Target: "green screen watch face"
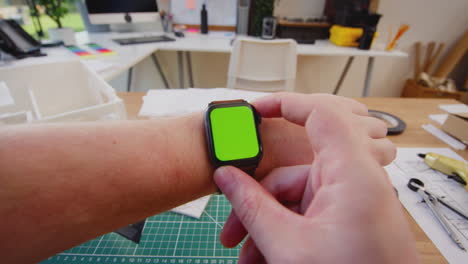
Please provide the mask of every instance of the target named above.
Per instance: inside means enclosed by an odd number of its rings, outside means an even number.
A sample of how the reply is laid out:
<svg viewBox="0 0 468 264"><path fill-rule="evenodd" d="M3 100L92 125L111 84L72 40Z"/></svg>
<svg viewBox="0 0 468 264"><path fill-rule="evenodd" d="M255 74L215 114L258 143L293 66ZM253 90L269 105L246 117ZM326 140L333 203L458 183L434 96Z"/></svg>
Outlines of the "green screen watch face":
<svg viewBox="0 0 468 264"><path fill-rule="evenodd" d="M253 109L248 106L233 106L231 107L221 107L212 109L209 115L214 152L215 157L222 162L254 158L260 154L261 148L258 135L257 134L256 122Z"/></svg>

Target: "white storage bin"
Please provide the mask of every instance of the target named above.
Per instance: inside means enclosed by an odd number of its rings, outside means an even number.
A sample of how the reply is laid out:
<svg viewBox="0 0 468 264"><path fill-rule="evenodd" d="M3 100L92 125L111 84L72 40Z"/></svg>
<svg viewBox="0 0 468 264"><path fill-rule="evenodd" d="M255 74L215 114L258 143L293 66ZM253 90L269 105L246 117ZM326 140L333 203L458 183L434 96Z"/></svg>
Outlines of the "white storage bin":
<svg viewBox="0 0 468 264"><path fill-rule="evenodd" d="M27 66L16 66L0 68L0 77L5 95L5 85L15 104L0 104L0 123L43 122L74 121L84 121L107 120L126 119L126 111L122 100L116 95L115 90L100 77L77 60L59 62Z"/></svg>

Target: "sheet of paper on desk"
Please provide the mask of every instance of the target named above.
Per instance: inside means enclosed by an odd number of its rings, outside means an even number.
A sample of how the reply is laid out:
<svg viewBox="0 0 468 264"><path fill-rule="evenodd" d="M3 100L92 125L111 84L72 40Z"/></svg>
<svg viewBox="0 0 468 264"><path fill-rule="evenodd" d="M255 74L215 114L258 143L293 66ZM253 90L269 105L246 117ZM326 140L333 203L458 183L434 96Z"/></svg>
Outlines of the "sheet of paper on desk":
<svg viewBox="0 0 468 264"><path fill-rule="evenodd" d="M434 115L429 115L429 118L434 121L441 125L443 125L443 123L447 120L448 116L448 114L432 114Z"/></svg>
<svg viewBox="0 0 468 264"><path fill-rule="evenodd" d="M181 115L193 112L204 110L210 102L215 101L241 99L252 101L255 99L269 94L270 93L248 91L233 89L220 88L208 89L200 89L193 88L189 89L153 90L148 91L147 95L143 97L143 103L138 116L170 116Z"/></svg>
<svg viewBox="0 0 468 264"><path fill-rule="evenodd" d="M439 109L440 108L445 111L452 114L464 113L468 112L468 105L462 104L447 104L443 105L439 105Z"/></svg>
<svg viewBox="0 0 468 264"><path fill-rule="evenodd" d="M193 201L177 207L172 209L171 211L177 213L192 217L198 219L200 218L206 207L211 197L211 195L206 196Z"/></svg>
<svg viewBox="0 0 468 264"><path fill-rule="evenodd" d="M440 173L429 168L417 154L432 152L454 158L463 160L459 155L447 148L399 148L397 154L396 160L391 164L385 168L390 177L393 184L398 191L400 201L431 240L448 261L450 263L462 263L466 264L468 259L468 252L461 250L450 238L442 226L424 203L420 203L422 199L418 193L414 192L407 188L407 184L410 178L417 178L421 180L425 183L425 187L436 194L444 197L447 202L454 205L465 212L468 212L468 192L459 184ZM458 233L464 245L468 245L468 221L467 221L443 206L442 210L447 219Z"/></svg>

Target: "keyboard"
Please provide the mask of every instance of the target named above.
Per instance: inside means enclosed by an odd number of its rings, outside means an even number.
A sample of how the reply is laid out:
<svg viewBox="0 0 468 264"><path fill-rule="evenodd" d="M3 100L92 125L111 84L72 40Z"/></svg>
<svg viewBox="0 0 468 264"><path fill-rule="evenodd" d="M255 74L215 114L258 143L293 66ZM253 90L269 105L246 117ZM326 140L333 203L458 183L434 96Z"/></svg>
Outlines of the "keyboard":
<svg viewBox="0 0 468 264"><path fill-rule="evenodd" d="M129 45L138 44L149 43L162 42L166 42L175 41L175 39L165 36L146 36L142 37L136 37L126 38L114 39L112 40L122 45Z"/></svg>

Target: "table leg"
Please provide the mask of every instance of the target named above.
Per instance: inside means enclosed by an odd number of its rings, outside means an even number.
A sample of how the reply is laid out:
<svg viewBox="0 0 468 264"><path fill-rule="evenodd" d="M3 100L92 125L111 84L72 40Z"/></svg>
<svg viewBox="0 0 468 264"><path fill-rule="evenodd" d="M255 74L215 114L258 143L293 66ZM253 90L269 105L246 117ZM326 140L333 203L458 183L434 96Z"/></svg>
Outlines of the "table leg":
<svg viewBox="0 0 468 264"><path fill-rule="evenodd" d="M192 88L194 87L193 74L191 58L191 54L190 51L186 51L188 52L185 52L186 56L187 66L188 75L189 79L189 87Z"/></svg>
<svg viewBox="0 0 468 264"><path fill-rule="evenodd" d="M183 56L183 52L181 51L177 51L178 66L179 82L179 88L185 88L184 85L184 73Z"/></svg>
<svg viewBox="0 0 468 264"><path fill-rule="evenodd" d="M132 87L133 70L133 67L131 67L131 69L130 67L128 71L127 86L127 92L130 92Z"/></svg>
<svg viewBox="0 0 468 264"><path fill-rule="evenodd" d="M346 77L349 70L353 62L355 57L354 56L350 56L345 66L337 84L333 93L334 95L338 94L338 93L345 78Z"/></svg>
<svg viewBox="0 0 468 264"><path fill-rule="evenodd" d="M155 53L153 53L152 56L153 61L162 79L166 89L170 89L168 81L162 69Z"/></svg>
<svg viewBox="0 0 468 264"><path fill-rule="evenodd" d="M364 97L368 97L370 92L370 87L372 79L373 68L375 59L374 57L369 57L368 60L367 70L366 73L364 87L362 96Z"/></svg>

